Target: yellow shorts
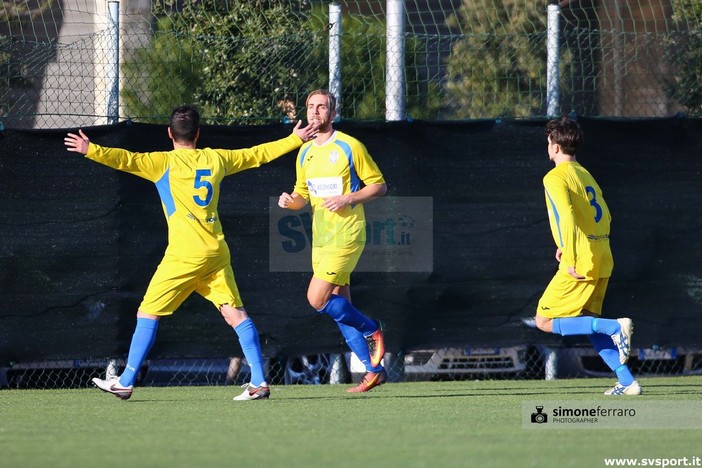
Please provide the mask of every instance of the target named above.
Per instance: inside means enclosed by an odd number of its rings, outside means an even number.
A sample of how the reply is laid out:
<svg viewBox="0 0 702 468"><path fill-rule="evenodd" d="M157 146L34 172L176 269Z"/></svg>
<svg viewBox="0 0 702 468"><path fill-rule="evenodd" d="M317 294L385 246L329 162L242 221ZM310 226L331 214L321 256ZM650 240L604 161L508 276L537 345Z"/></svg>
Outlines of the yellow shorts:
<svg viewBox="0 0 702 468"><path fill-rule="evenodd" d="M607 289L609 278L601 278L587 281L583 280L576 280L566 273L558 271L545 290L537 306L537 314L549 318L572 317L579 316L585 310L601 316L603 302Z"/></svg>
<svg viewBox="0 0 702 468"><path fill-rule="evenodd" d="M239 307L243 305L229 260L229 256L222 257L194 258L181 258L166 254L162 260L151 280L139 309L141 311L152 315L163 316L172 315L192 292L196 292L213 303L218 310L224 304L228 304L234 307Z"/></svg>
<svg viewBox="0 0 702 468"><path fill-rule="evenodd" d="M350 276L358 262L365 246L364 242L357 242L342 247L334 246L313 246L312 251L312 256L313 276L324 281L340 286L350 285Z"/></svg>

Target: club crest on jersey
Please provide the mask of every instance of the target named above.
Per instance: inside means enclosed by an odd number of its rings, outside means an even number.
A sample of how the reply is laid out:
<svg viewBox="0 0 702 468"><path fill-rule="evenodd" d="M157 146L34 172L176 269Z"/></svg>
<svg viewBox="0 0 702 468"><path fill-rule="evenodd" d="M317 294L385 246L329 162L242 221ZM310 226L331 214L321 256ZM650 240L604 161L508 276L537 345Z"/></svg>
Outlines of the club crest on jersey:
<svg viewBox="0 0 702 468"><path fill-rule="evenodd" d="M336 151L332 151L329 156L329 159L330 163L334 164L338 161L339 157L339 153Z"/></svg>

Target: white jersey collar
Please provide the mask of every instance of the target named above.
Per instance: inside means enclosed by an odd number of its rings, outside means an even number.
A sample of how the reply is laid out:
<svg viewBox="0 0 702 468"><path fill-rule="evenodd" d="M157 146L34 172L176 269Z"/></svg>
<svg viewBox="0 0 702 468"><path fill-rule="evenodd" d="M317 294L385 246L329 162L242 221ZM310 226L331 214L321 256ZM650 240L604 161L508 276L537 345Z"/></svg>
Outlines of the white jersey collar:
<svg viewBox="0 0 702 468"><path fill-rule="evenodd" d="M332 143L336 139L337 135L337 130L334 130L334 131L330 137L330 138L325 141L324 143L320 144L318 144L313 140L314 145L317 147L322 147L327 145L328 144Z"/></svg>

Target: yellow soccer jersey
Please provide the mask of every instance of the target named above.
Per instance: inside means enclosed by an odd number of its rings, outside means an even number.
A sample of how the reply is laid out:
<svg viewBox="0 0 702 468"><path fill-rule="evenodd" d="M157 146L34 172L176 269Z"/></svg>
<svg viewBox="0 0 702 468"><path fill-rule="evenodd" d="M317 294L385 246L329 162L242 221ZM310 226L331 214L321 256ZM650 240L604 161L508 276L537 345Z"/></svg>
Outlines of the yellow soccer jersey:
<svg viewBox="0 0 702 468"><path fill-rule="evenodd" d="M577 162L559 164L547 173L543 180L551 230L554 240L562 252L559 269L567 273L569 267L574 266L577 273L589 279L610 277L613 267L613 260L609 242L611 215L600 188L590 173Z"/></svg>
<svg viewBox="0 0 702 468"><path fill-rule="evenodd" d="M115 169L133 174L155 183L160 197L168 225L168 246L165 253L182 257L211 257L230 253L224 238L221 222L217 210L222 179L226 176L267 163L298 148L303 141L293 134L285 138L246 149L229 150L219 149L177 149L169 151L142 153L132 152L122 149L104 147L91 143L86 157Z"/></svg>
<svg viewBox="0 0 702 468"><path fill-rule="evenodd" d="M350 205L334 213L321 207L324 198L358 191L365 185L385 183L383 176L364 145L356 139L339 131L335 131L331 138L322 145L318 145L311 141L302 146L298 154L296 169L296 182L294 191L309 201L313 212L313 246L344 246L354 242L366 242L365 224L365 216L362 204Z"/></svg>

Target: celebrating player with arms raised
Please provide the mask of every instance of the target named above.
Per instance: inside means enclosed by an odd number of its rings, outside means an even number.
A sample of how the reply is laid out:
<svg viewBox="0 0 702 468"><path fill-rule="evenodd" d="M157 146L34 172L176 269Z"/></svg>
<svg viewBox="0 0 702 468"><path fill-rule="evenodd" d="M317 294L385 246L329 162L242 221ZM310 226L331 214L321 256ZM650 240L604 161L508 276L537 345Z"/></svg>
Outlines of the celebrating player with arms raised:
<svg viewBox="0 0 702 468"><path fill-rule="evenodd" d="M172 314L192 292L196 292L212 302L237 334L245 357L251 369L251 381L244 392L234 400L253 400L269 398L270 392L264 373L258 331L246 312L236 284L230 261L230 251L225 241L218 210L221 182L224 177L267 163L296 149L316 133L315 124L302 128L298 121L291 136L247 149L227 150L196 147L200 132L198 111L189 106L181 106L172 111L168 133L173 145L173 150L147 153L137 153L118 148L103 147L90 142L82 130L77 134L69 133L65 140L68 151L78 152L95 161L154 182L158 190L168 225L168 248L149 285L137 313L137 322L130 346L126 367L120 377L112 379L91 379L98 388L125 400L131 397L138 372L155 339L160 318Z"/></svg>

